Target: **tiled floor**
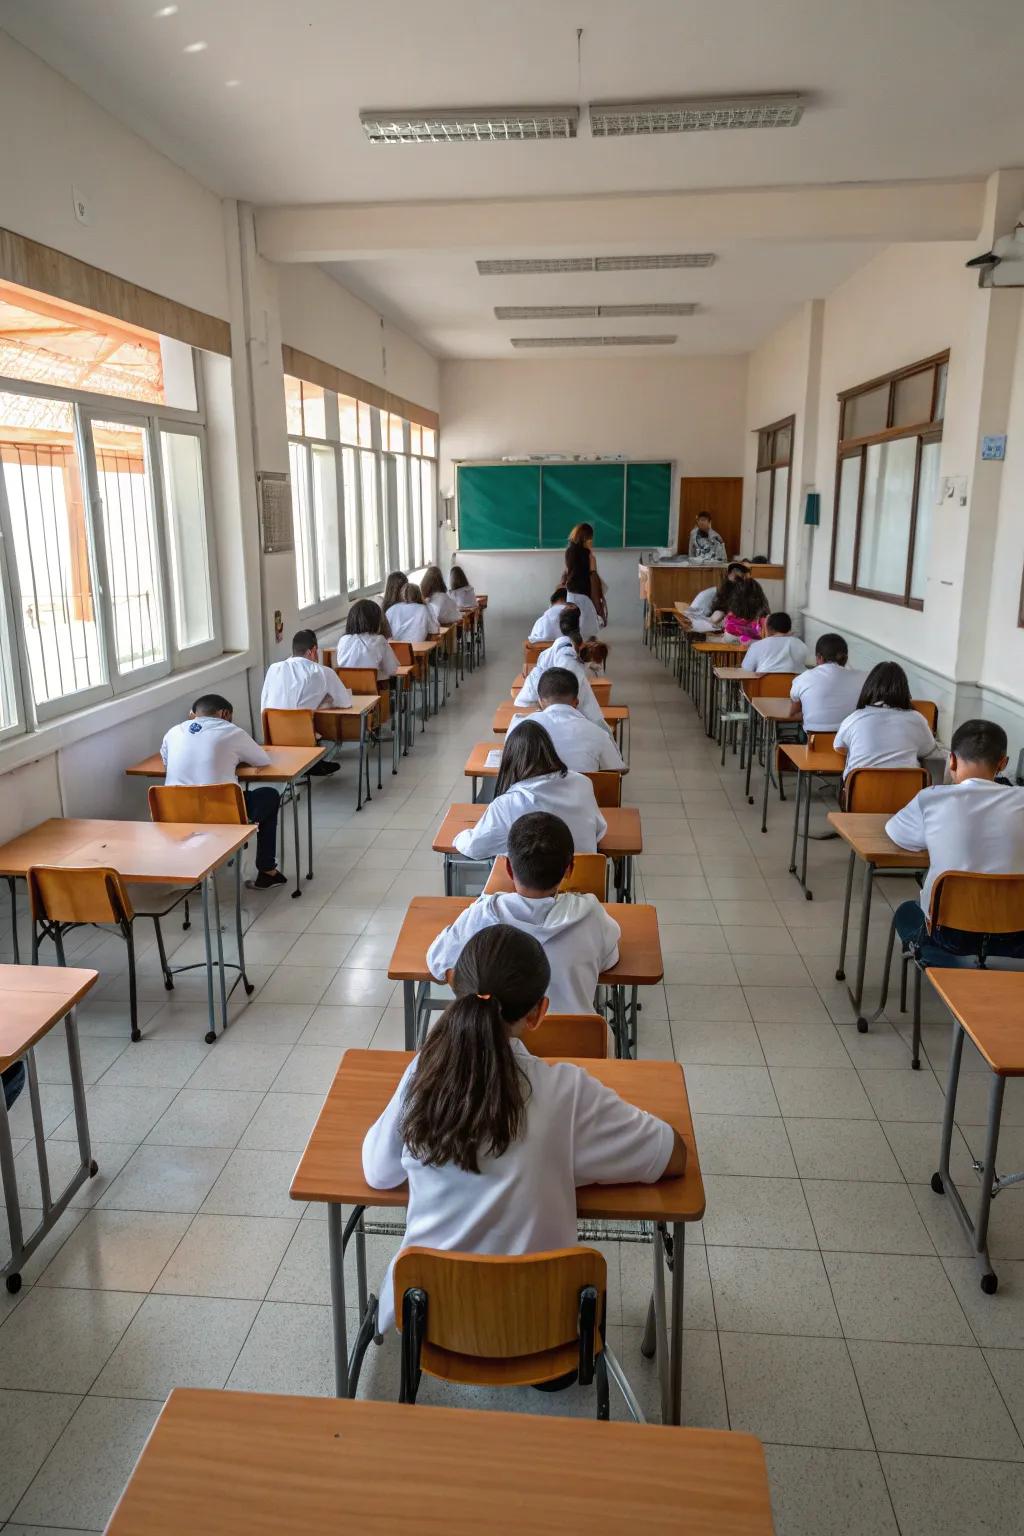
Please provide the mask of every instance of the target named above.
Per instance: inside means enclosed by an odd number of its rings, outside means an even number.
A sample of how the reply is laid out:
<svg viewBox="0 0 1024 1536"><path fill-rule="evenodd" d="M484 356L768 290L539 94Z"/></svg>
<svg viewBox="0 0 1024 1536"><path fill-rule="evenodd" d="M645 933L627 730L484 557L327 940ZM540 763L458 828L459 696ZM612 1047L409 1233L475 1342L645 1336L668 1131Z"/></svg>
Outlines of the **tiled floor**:
<svg viewBox="0 0 1024 1536"><path fill-rule="evenodd" d="M958 1228L928 1184L937 1153L947 1030L927 988L926 1069L912 1074L906 1036L892 1023L860 1037L834 970L845 858L834 841L811 846L815 901L807 904L788 873L790 810L773 801L767 836L744 798L734 760L721 769L686 697L634 638L612 634L615 698L632 706L632 766L626 798L642 807L648 855L639 861L639 893L659 906L667 983L643 997L640 1054L677 1057L685 1066L709 1201L705 1223L688 1237L684 1408L688 1423L752 1430L766 1442L780 1536L974 1536L1019 1532L1024 1487L1024 1189L1003 1194L994 1208L991 1247L1001 1279L997 1297L984 1297ZM301 898L253 896L248 948L258 992L215 1047L204 1046L205 1006L198 974L166 996L151 950L142 961L144 1041L128 1045L121 944L88 933L77 953L102 970L102 983L80 1012L92 1127L101 1170L30 1265L19 1297L0 1294L0 1521L8 1532L101 1529L167 1390L175 1383L325 1394L332 1387L324 1213L289 1202L288 1182L342 1049L402 1044L401 992L386 977L387 956L410 895L442 891L431 836L447 803L467 797L462 765L518 666L519 625L504 632L492 617L489 662L453 699L370 807L353 813L351 768L316 789L317 877ZM647 1298L649 1249L609 1246L611 1340L644 1402L656 1413L654 1372L638 1351ZM76 1154L67 1074L56 1041L39 1052L54 1166L66 1170ZM955 1172L971 1180L968 1148L979 1150L985 1079L971 1059L956 1147ZM1002 1151L1008 1165L1024 1163L1024 1083L1010 1083ZM591 1413L589 1392L519 1396L529 1411ZM395 1393L395 1351L387 1344L363 1369L368 1393ZM908 894L908 882L882 882L871 954L881 955L888 907ZM369 1240L371 1273L384 1271L388 1240ZM198 940L171 927L180 955L198 958ZM28 1200L34 1188L31 1147L20 1158ZM451 1400L452 1394L430 1383L423 1400ZM27 1136L26 1103L13 1118Z"/></svg>

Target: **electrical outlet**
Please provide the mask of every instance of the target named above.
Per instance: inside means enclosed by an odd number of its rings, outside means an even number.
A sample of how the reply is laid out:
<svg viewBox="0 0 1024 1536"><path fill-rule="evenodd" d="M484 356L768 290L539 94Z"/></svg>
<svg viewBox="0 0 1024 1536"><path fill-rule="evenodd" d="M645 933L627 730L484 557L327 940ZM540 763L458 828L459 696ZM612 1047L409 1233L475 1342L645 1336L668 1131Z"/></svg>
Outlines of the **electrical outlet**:
<svg viewBox="0 0 1024 1536"><path fill-rule="evenodd" d="M941 488L940 501L953 503L962 507L967 506L967 478L963 476L944 476L941 481Z"/></svg>
<svg viewBox="0 0 1024 1536"><path fill-rule="evenodd" d="M93 217L91 201L84 192L73 184L71 189L74 214L77 221L84 225L92 225Z"/></svg>

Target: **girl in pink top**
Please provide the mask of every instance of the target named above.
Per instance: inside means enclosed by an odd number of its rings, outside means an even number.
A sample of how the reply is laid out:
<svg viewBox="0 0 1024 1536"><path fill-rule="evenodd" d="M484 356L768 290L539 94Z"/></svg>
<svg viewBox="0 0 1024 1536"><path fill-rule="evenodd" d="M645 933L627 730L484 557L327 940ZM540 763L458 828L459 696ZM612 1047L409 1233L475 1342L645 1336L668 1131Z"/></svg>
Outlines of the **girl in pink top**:
<svg viewBox="0 0 1024 1536"><path fill-rule="evenodd" d="M757 582L752 580L742 580L736 583L731 594L723 627L725 633L740 641L752 641L762 638L764 630L764 621L768 608L763 590Z"/></svg>

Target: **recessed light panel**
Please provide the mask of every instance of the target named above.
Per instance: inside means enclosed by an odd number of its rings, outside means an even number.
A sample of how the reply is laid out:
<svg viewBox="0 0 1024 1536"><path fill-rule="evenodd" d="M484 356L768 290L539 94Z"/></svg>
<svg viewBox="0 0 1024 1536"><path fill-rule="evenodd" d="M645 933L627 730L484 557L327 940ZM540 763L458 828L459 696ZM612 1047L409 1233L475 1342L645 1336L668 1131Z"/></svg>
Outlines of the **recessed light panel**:
<svg viewBox="0 0 1024 1536"><path fill-rule="evenodd" d="M544 337L527 337L511 338L511 345L518 349L540 349L544 348L583 347L661 346L673 344L678 340L678 336L665 334L649 335Z"/></svg>
<svg viewBox="0 0 1024 1536"><path fill-rule="evenodd" d="M646 316L687 316L695 313L696 305L692 303L672 303L668 302L609 305L496 306L494 310L495 318L501 320L529 320L591 318L620 318Z"/></svg>
<svg viewBox="0 0 1024 1536"><path fill-rule="evenodd" d="M716 260L714 253L686 253L631 256L586 256L582 257L525 259L520 258L476 260L479 276L539 275L575 272L590 272L709 268Z"/></svg>
<svg viewBox="0 0 1024 1536"><path fill-rule="evenodd" d="M576 107L494 109L490 108L428 109L412 111L366 111L359 114L365 137L373 144L499 142L569 139L576 137L579 113Z"/></svg>
<svg viewBox="0 0 1024 1536"><path fill-rule="evenodd" d="M618 105L590 104L588 109L591 133L595 137L645 136L684 132L787 127L800 123L803 107L801 98L795 94L771 94L762 96Z"/></svg>

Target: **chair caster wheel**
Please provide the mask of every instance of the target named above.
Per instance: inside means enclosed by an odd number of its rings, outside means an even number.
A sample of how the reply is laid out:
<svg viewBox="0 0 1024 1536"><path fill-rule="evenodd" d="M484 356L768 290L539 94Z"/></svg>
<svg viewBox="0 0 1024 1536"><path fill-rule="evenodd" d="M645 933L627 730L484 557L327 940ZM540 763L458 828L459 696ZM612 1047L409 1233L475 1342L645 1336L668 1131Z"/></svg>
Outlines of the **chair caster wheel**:
<svg viewBox="0 0 1024 1536"><path fill-rule="evenodd" d="M141 1040L142 1036L141 1030L137 1028L132 1028L131 1033L131 1038L132 1042L137 1042Z"/></svg>
<svg viewBox="0 0 1024 1536"><path fill-rule="evenodd" d="M933 1192L941 1195L945 1193L943 1180L939 1173L935 1172L931 1177L930 1184Z"/></svg>
<svg viewBox="0 0 1024 1536"><path fill-rule="evenodd" d="M835 979L839 981L845 980L846 974L844 969L841 968L836 970L835 975Z"/></svg>
<svg viewBox="0 0 1024 1536"><path fill-rule="evenodd" d="M89 1177L92 1178L96 1176L98 1172L98 1164L96 1160L92 1159L89 1165Z"/></svg>
<svg viewBox="0 0 1024 1536"><path fill-rule="evenodd" d="M648 1347L641 1341L640 1349L641 1355L646 1359L653 1359L656 1352L656 1345L653 1344Z"/></svg>
<svg viewBox="0 0 1024 1536"><path fill-rule="evenodd" d="M292 899L300 898L303 893L301 889L296 889L291 893Z"/></svg>
<svg viewBox="0 0 1024 1536"><path fill-rule="evenodd" d="M919 1059L913 1059L911 1065L913 1070L918 1071L920 1070L921 1064Z"/></svg>
<svg viewBox="0 0 1024 1536"><path fill-rule="evenodd" d="M748 795L747 800L748 805L754 805L755 801L754 797Z"/></svg>
<svg viewBox="0 0 1024 1536"><path fill-rule="evenodd" d="M865 1034L868 1032L868 1021L862 1017L858 1017L856 1024L858 1033Z"/></svg>
<svg viewBox="0 0 1024 1536"><path fill-rule="evenodd" d="M982 1291L986 1294L991 1295L996 1293L998 1286L998 1278L993 1272L982 1276L980 1283Z"/></svg>
<svg viewBox="0 0 1024 1536"><path fill-rule="evenodd" d="M174 984L173 979L165 979L164 982L165 991L169 992L174 990Z"/></svg>
<svg viewBox="0 0 1024 1536"><path fill-rule="evenodd" d="M7 1275L5 1283L7 1291L11 1294L17 1294L20 1290L22 1286L22 1277L20 1273Z"/></svg>
<svg viewBox="0 0 1024 1536"><path fill-rule="evenodd" d="M247 996L251 996L255 991L255 985L246 979L244 979L243 982L244 989Z"/></svg>
<svg viewBox="0 0 1024 1536"><path fill-rule="evenodd" d="M205 1043L210 1044L215 1043L217 1037L214 1031L211 1030L206 1033L204 1037Z"/></svg>
<svg viewBox="0 0 1024 1536"><path fill-rule="evenodd" d="M813 900L813 892L808 889L805 893L805 900L809 901Z"/></svg>

